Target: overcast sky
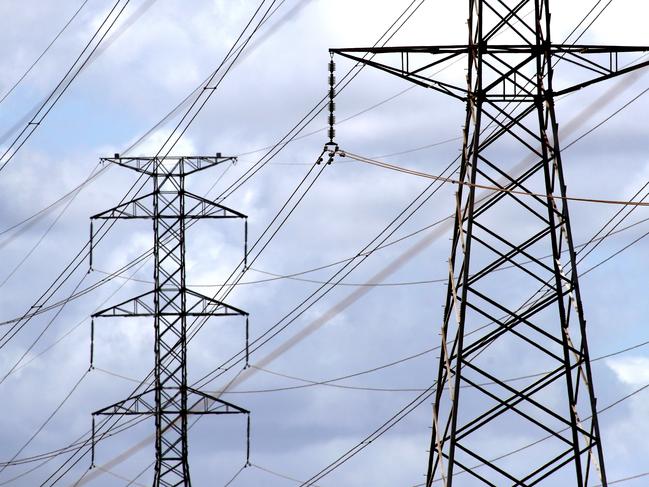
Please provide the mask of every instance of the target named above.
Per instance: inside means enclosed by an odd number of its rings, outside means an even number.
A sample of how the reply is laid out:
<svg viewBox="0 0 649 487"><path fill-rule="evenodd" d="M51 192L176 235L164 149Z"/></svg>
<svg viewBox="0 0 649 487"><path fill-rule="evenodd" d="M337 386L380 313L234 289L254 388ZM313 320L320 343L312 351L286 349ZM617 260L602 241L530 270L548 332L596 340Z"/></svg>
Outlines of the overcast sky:
<svg viewBox="0 0 649 487"><path fill-rule="evenodd" d="M222 59L256 7L253 0L132 0L125 17L150 4L78 77L32 137L0 175L0 322L23 315L88 240L89 217L118 203L136 177L126 169L110 168L72 199L42 217L7 231L79 185L97 166L99 158L124 151L200 84ZM445 278L451 234L447 231L384 281L390 285L372 289L314 333L230 391L224 398L252 411L251 463L231 485L238 486L287 486L300 484L262 470L306 480L361 440L428 387L437 375L437 355L430 352L396 366L335 383L360 390L326 385L268 392L305 383L272 372L319 382L379 367L437 346L445 289ZM238 178L326 94L329 47L371 46L411 0L286 0L250 45L249 53L229 74L176 148L176 153L241 155L235 166L212 169L190 182L192 192L204 193L218 180L213 196ZM309 193L242 281L249 282L302 272L353 257L428 184L427 180L342 160L325 168ZM89 316L95 309L148 290L153 270L145 264L130 282L118 278L56 311L35 317L0 353L0 378L6 374L38 337L38 342L0 387L0 459L9 460L53 412L89 367ZM337 99L338 120L363 113L338 125L338 140L344 149L437 174L458 156L464 112L462 104L378 72L365 69ZM104 320L96 323L95 366L19 458L67 446L91 427L91 412L126 397L153 366L152 325L146 320ZM643 96L563 154L569 192L574 195L622 200L631 198L649 179L645 126L648 98ZM581 283L592 357L600 357L649 340L646 322L647 240L640 241L583 277ZM424 480L431 419L429 400L401 423L321 482L321 486L412 486ZM83 2L79 0L6 0L0 4L0 97L11 88ZM320 153L327 138L322 130L288 145L273 162L227 199L227 205L248 215L251 241L258 237ZM0 134L9 130L51 91L89 39L112 2L89 0L62 36L11 95L0 104ZM190 433L191 471L195 485L224 485L245 462L245 419L234 417L203 418ZM641 393L600 416L609 479L623 478L647 471L649 420L648 392ZM212 286L224 282L242 254L242 226L232 222L205 221L188 233L188 279L191 284ZM649 76L642 75L586 90L557 102L565 146L649 88ZM280 279L239 286L227 301L249 312L252 338L261 335L319 286L303 280ZM81 278L83 288L131 261L152 245L149 224L122 222L96 248L93 274L83 266L55 297L54 302L70 294ZM466 37L466 2L427 1L389 44L462 44ZM373 254L337 287L252 358L252 364L324 314L418 240L412 237ZM649 383L649 349L640 347L592 365L599 405L603 407ZM649 7L634 0L615 0L579 42L649 45L645 26ZM190 347L190 378L196 380L243 347L244 322L232 318L211 320ZM639 207L622 226L638 224L609 238L579 265L585 271L648 233L647 210ZM154 460L151 443L128 460L91 474L91 486L125 485ZM394 235L393 241L453 213L453 187L444 187ZM617 206L571 204L575 243L585 242L618 210ZM553 38L562 40L594 5L595 0L553 1ZM100 467L150 434L155 426L150 421L98 444L96 461ZM10 467L0 473L0 485L39 486L64 460L61 456L12 482L7 481L39 464ZM539 438L508 430L492 445L494 457ZM136 148L138 155L156 154L173 125L167 123ZM506 378L521 374L518 358L496 353ZM56 485L72 486L90 465L87 457ZM328 279L338 267L331 267L299 276L317 282ZM326 126L323 114L304 131L310 133ZM217 392L232 378L231 374L205 388ZM150 469L134 485L151 485ZM337 67L341 74L352 66L340 58ZM646 478L625 483L631 487L647 485ZM507 461L523 466L524 454Z"/></svg>

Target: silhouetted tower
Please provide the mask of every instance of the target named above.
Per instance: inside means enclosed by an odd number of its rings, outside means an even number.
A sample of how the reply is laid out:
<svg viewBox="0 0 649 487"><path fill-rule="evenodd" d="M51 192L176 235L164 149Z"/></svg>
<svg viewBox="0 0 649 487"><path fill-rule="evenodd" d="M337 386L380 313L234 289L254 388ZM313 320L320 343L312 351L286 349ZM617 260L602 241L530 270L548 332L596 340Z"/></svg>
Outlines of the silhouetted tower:
<svg viewBox="0 0 649 487"><path fill-rule="evenodd" d="M191 486L188 462L188 420L191 415L245 414L249 416L249 411L188 386L187 374L187 343L188 319L205 319L216 316L244 316L248 327L246 312L189 289L186 282L185 255L186 244L185 239L187 222L200 219L244 219L247 233L247 217L241 213L186 191L185 184L186 176L235 159L218 155L214 157L120 157L117 153L114 158L106 158L101 161L116 164L149 176L153 185L152 192L93 216L91 220L124 219L147 219L153 222L154 243L153 252L154 290L93 314L93 318L106 317L152 317L155 333L154 349L155 359L153 386L148 390L95 412L92 416L119 415L145 415L154 417L156 430L154 487L181 486Z"/></svg>
<svg viewBox="0 0 649 487"><path fill-rule="evenodd" d="M460 472L459 485L607 485L586 336L566 194L554 102L555 98L648 65L637 60L620 69L619 54L648 51L647 47L630 47L551 44L549 0L469 0L469 45L331 49L335 53L466 102L467 110L449 270L449 280L441 333L442 343L433 413L432 435L426 485L438 482L449 487ZM468 87L456 84L443 72L464 57ZM554 68L558 60L569 66L570 86L556 88ZM517 457L493 458L538 437L548 437L543 442L519 452ZM506 380L532 364L544 372L520 381ZM500 190L480 193L479 186L496 187ZM517 434L519 442L508 442Z"/></svg>

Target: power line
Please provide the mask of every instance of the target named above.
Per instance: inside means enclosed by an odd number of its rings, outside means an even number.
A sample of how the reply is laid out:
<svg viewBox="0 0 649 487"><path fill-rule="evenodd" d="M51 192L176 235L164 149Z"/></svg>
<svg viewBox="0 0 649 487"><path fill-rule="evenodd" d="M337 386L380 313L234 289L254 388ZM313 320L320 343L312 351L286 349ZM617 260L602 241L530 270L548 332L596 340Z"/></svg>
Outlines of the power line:
<svg viewBox="0 0 649 487"><path fill-rule="evenodd" d="M86 243L73 259L57 277L53 284L46 290L31 308L38 308L48 301L54 294L80 266L87 256L90 249L89 243ZM23 320L16 322L0 339L0 349L23 328L30 319L30 313L29 311L24 314ZM206 101L196 110L197 103L202 98L208 99L215 93L216 89L202 90L201 95L188 109L186 114L183 119L187 118L193 110L193 118L200 112ZM245 34L253 19L251 20L234 44L229 52L219 66L208 80L208 84L211 83L230 57ZM135 189L142 178L140 177L131 187L120 203L123 203L133 191L139 192L143 186L136 190ZM170 135L167 140L170 141L176 131L183 122L182 120L177 127ZM171 143L167 153L171 151L180 138L176 138L175 142ZM194 119L190 117L183 130L186 130ZM105 235L107 230L96 239L97 243L102 240ZM238 56L243 50L239 50L237 55L233 58L235 62ZM98 231L104 230L106 225L102 224ZM252 37L250 35L244 43L249 42ZM163 146L157 155L158 157L165 147ZM113 221L108 225L108 229L112 228ZM253 29L253 35L257 31ZM150 0L147 5L151 4Z"/></svg>
<svg viewBox="0 0 649 487"><path fill-rule="evenodd" d="M304 481L295 478L290 476L253 463L251 463L250 466L264 472L276 477L291 481L297 484L305 485ZM608 485L612 485L624 483L630 481L635 480L649 476L649 471L644 473L638 474L632 476L619 479L608 482ZM414 487L421 487L426 484L418 484ZM314 487L318 487L317 484L308 484ZM595 487L603 487L599 485Z"/></svg>
<svg viewBox="0 0 649 487"><path fill-rule="evenodd" d="M337 383L391 368L428 355L442 347L436 346L391 362L368 369L325 380L314 380L292 375L281 373L253 365L250 366L268 374L300 382L301 385L257 389L239 390L220 390L212 391L216 394L259 394L292 391L320 386L325 386L348 390L354 390L370 392L425 392L427 387L380 387L345 385ZM633 351L640 349L649 345L649 340L647 340L591 359L591 363L595 363ZM130 382L139 384L141 380L98 367L93 369L106 374ZM542 376L550 372L545 371L538 373L519 376L503 379L505 383L518 381ZM480 383L481 386L495 385L495 382L487 382ZM464 388L472 388L469 384L464 386Z"/></svg>
<svg viewBox="0 0 649 487"><path fill-rule="evenodd" d="M281 331L287 326L285 326L281 328L280 327L279 331L273 334L273 336L275 335L280 331ZM272 327L272 329L277 328L280 324L281 326L281 322ZM305 337L304 333L299 339L295 339L298 341ZM309 330L307 333L307 334L312 332L313 330L313 328L309 328ZM229 370L229 368L227 367L223 370ZM227 360L224 364L224 365L228 363ZM293 345L287 345L289 347ZM276 353L280 353L278 348L278 352ZM362 255L362 252L361 254L358 255ZM236 355L235 357L232 358L236 358ZM287 346L283 347L286 348L286 347ZM270 355L273 356L273 354ZM282 348L281 346L280 349Z"/></svg>
<svg viewBox="0 0 649 487"><path fill-rule="evenodd" d="M260 159L260 161L247 170L237 182L231 184L223 193L223 199L229 196L257 173L267 162L266 157L274 157L302 132L319 114L323 112L328 105L328 95L325 95L305 116ZM412 17L421 7L427 0L412 0L399 16L390 26L374 45L385 44L391 40L396 34ZM338 94L348 86L358 75L363 69L363 65L358 64L353 67L336 83L335 88Z"/></svg>
<svg viewBox="0 0 649 487"><path fill-rule="evenodd" d="M271 329L277 328L281 323L281 322L277 324L272 327ZM281 328L278 330L281 331L287 326L285 326ZM275 336L278 332L276 332L271 336ZM362 253L364 252L360 252L359 255L359 256L364 254ZM423 190L426 191L428 190ZM359 295L358 293L357 296ZM309 333L311 332L310 330ZM422 194L424 194L423 192ZM420 246L419 248L421 248ZM362 296L362 293L361 294Z"/></svg>
<svg viewBox="0 0 649 487"><path fill-rule="evenodd" d="M250 40L251 36L248 38L248 42ZM199 109L199 112L201 107L202 109L202 105ZM195 116L197 113L197 112L193 115ZM191 119L190 122L188 123L191 123ZM47 480L46 481L47 483Z"/></svg>
<svg viewBox="0 0 649 487"><path fill-rule="evenodd" d="M75 75L77 76L99 58L101 54L130 28L157 0L144 0L144 2L127 18L107 37L90 53L86 60L79 68ZM21 126L29 122L29 120L37 115L43 105L47 105L48 100L52 94L46 96L31 109L23 118L18 121L0 137L0 144L4 144L9 138L19 130Z"/></svg>
<svg viewBox="0 0 649 487"><path fill-rule="evenodd" d="M0 473L2 473L33 441L43 430L67 402L87 376L90 370L86 370L65 396L62 401L58 404L54 410L37 429L30 437L18 450L9 461L3 463L0 467Z"/></svg>
<svg viewBox="0 0 649 487"><path fill-rule="evenodd" d="M287 274L280 274L250 267L249 269L260 273L269 275L274 277L233 283L209 284L192 284L192 287L199 288L203 287L210 288L215 287L253 285L288 279L317 284L325 284L326 281L298 278L301 276L339 265L354 259L354 256L313 268ZM82 296L109 282L114 278L119 278L127 281L151 284L150 280L134 278L135 273L128 277L124 277L121 275L136 264L144 262L150 257L150 252L111 273L94 268L94 271L106 275L107 277L61 301L48 306L39 308L28 315L30 317L43 314ZM413 281L405 281L385 283L364 283L342 282L338 286L361 287L380 287L409 286L429 284L436 284L446 282L446 278L441 278ZM609 237L632 229L643 223L648 222L649 218L644 218L618 230L612 230L604 236L600 237L594 236L586 242L576 245L578 249L589 245L595 242L600 243ZM444 222L446 218L387 243L377 248L373 253L413 237ZM623 252L642 239L646 238L649 234L644 233L630 244L619 250L616 255ZM23 319L23 316L0 322L0 326L11 324ZM581 274L584 275L594 269L590 268ZM639 192L635 194L635 198L641 193ZM544 256L549 259L552 256ZM523 266L528 262L522 262ZM590 254L592 248L586 255ZM601 261L597 266L602 265Z"/></svg>
<svg viewBox="0 0 649 487"><path fill-rule="evenodd" d="M630 244L626 246L621 250L612 255L585 271L582 275L584 275L608 261L612 258L618 255L624 250L630 247L636 243L640 239L649 234L648 232ZM594 241L602 242L601 238L605 238L613 233L612 229L605 237L601 237L599 240L594 238L589 241L591 243ZM625 352L645 345L645 343L641 343L643 344L626 349L619 353ZM616 355L618 353L613 353L592 361L600 360L602 358L607 358L611 356ZM626 227L621 230L617 230L615 233L622 231L636 225L637 223L627 227ZM339 381L350 377L345 377L332 380L335 381ZM129 380L133 380L125 377L121 376L123 378ZM110 373L110 372L103 370L101 371L105 372ZM594 235L596 236L601 232L599 232ZM440 347L436 347L432 350L439 348ZM624 217L627 218L628 214ZM582 246L585 247L586 244ZM422 354L418 354L418 356Z"/></svg>
<svg viewBox="0 0 649 487"><path fill-rule="evenodd" d="M61 211L48 226L46 230L31 247L27 252L10 271L0 283L0 289L12 278L31 256L50 233L63 216L80 193L83 187L73 193ZM12 238L3 241L2 246L6 245ZM94 168L87 179L90 179L95 171Z"/></svg>
<svg viewBox="0 0 649 487"><path fill-rule="evenodd" d="M53 343L31 357L21 365L17 365L7 376L17 372L39 358L60 343L69 336L81 326L89 321L90 317L85 317L77 323L53 342ZM133 276L142 269L146 262L144 262L131 274L130 279L125 277L121 284L106 297L94 310L98 311L107 303L121 290L125 287L127 283L131 281Z"/></svg>
<svg viewBox="0 0 649 487"><path fill-rule="evenodd" d="M134 143L122 153L126 154L129 153L152 133L158 128L178 113L179 109L187 104L190 99L202 89L202 85L200 85L179 103L166 115ZM42 217L46 213L59 204L79 188L93 181L86 180L58 199L51 204L19 222L0 232L0 236L38 217ZM412 86L380 101L373 105L338 121L338 125L362 115L383 105L416 88ZM455 140L459 140L459 138L452 138L411 149L394 153L374 156L381 158L386 158L394 156L407 154L431 148L448 143ZM237 157L266 151L277 146L271 145L250 151L238 154ZM291 140L297 140L320 133L326 130L326 126L317 130L295 137ZM304 7L305 3L302 3L286 14L277 24L281 24L285 19L293 15L295 11ZM111 166L105 166L93 179L108 170ZM300 165L308 165L308 163L297 163Z"/></svg>
<svg viewBox="0 0 649 487"><path fill-rule="evenodd" d="M53 108L58 101L83 68L88 64L106 36L123 13L131 0L128 0L117 10L122 0L118 0L110 11L76 60L59 83L42 104L32 119L5 152L5 155L11 153L0 167L0 172L33 133L41 122ZM79 267L80 263L74 264L88 246L86 244L69 265L68 264L36 302L35 307L41 305L57 292ZM29 310L25 315L25 321L17 322L0 337L0 348L4 347L29 321ZM104 32L95 43L95 39L99 36L103 29ZM41 121L34 122L40 114ZM0 159L4 159L4 154Z"/></svg>
<svg viewBox="0 0 649 487"><path fill-rule="evenodd" d="M29 74L33 69L48 52L51 48L77 17L84 7L85 7L89 0L84 0L81 4L46 47L27 69L14 83L0 99L0 105L4 102L7 97L11 95L18 86Z"/></svg>
<svg viewBox="0 0 649 487"><path fill-rule="evenodd" d="M419 171L352 153L342 149L337 153L342 157L348 157L357 161L386 169L433 180L485 190L493 192L519 195L549 199L556 199L586 203L609 204L607 205L649 207L649 202L639 201L617 200L598 198L562 196L561 195L545 194L512 189L504 186L496 186L473 183L452 178L439 177L425 172Z"/></svg>
<svg viewBox="0 0 649 487"><path fill-rule="evenodd" d="M250 466L271 475L280 478L291 481L295 483L302 484L302 481L288 475L280 473L262 466L261 466L254 463ZM313 484L313 487L318 487L317 484Z"/></svg>
<svg viewBox="0 0 649 487"><path fill-rule="evenodd" d="M68 199L77 191L91 183L110 169L111 165L105 165L97 173L83 181L68 192L47 206L26 218L1 231L0 235L3 235L19 227L35 220L41 218ZM203 83L194 90L183 100L172 109L163 119L158 122L134 143L121 153L128 154L152 133L179 112L182 107L187 105L187 102L203 90L204 83L207 83L209 78L206 78ZM275 28L307 5L306 1L296 6L277 22L271 30ZM132 16L138 18L153 4L150 0ZM121 33L125 30L123 25L119 32L111 37L104 45L114 42ZM237 48L227 56L228 60L242 49ZM273 14L284 3L283 1L274 9ZM102 51L99 51L92 58L94 61ZM270 16L263 21L262 26L270 18ZM4 241L0 247L6 245Z"/></svg>
<svg viewBox="0 0 649 487"><path fill-rule="evenodd" d="M414 5L414 2L413 3ZM422 1L422 3L423 3L423 2Z"/></svg>
<svg viewBox="0 0 649 487"><path fill-rule="evenodd" d="M232 478L224 484L224 487L227 487L233 484L233 483L244 471L248 466L248 464L244 464L243 466L239 468Z"/></svg>
<svg viewBox="0 0 649 487"><path fill-rule="evenodd" d="M611 485L623 483L630 481L635 480L649 476L649 472L645 472L645 473L638 474L628 477L612 481L609 481L608 484ZM600 487L602 486L597 486Z"/></svg>
<svg viewBox="0 0 649 487"><path fill-rule="evenodd" d="M250 40L251 36L249 36L248 38L248 42ZM195 116L198 112L195 112L194 114L194 118ZM201 107L202 109L202 105L199 109L199 112ZM185 130L186 128L189 125L186 125ZM188 122L191 123L191 120ZM212 92L215 90L211 90ZM46 482L48 481L47 479ZM253 32L255 32L254 30ZM203 105L204 107L204 104Z"/></svg>
<svg viewBox="0 0 649 487"><path fill-rule="evenodd" d="M327 466L314 475L309 479L300 485L313 487L314 483L320 480L341 466L377 440L399 423L426 401L434 393L434 383L433 385L406 405L374 431ZM646 390L649 389L649 384L637 389L605 407L597 411L598 414L604 413ZM551 438L554 435L548 435L536 441L497 457L490 460L491 463L513 455L538 444ZM481 467L483 464L472 466L471 470ZM465 473L464 470L453 474L455 476ZM427 484L423 483L414 487L421 487ZM432 482L437 483L442 480L435 480Z"/></svg>
<svg viewBox="0 0 649 487"><path fill-rule="evenodd" d="M614 112L614 114L608 117L603 121L598 124L595 128L600 127L607 121L608 121L615 115L619 113L624 109L628 107L632 103L649 90L647 89L627 103L622 107ZM565 148L567 148L571 146L578 141L582 140L584 136L590 133L595 129L593 128L584 134L576 139ZM303 273L313 272L314 270L310 270L304 271L293 275L285 276L274 275L278 278L290 278ZM275 279L271 279L267 280L261 280L249 282L245 282L238 284L241 285L250 284L263 282L267 282ZM440 282L439 280L420 281L412 284L425 284L429 283ZM333 266L345 261L338 261L338 262L325 266L320 267L315 270L319 270L323 268ZM401 283L388 283L384 284L378 284L378 286L382 286L401 285ZM408 237L425 230L431 227L430 226L419 230L416 232L407 236ZM40 313L52 308L40 308L36 313ZM400 241L404 239L398 239L397 241L391 242L386 244L385 246L391 245ZM342 286L349 285L359 285L357 284L349 283L351 284L341 283ZM312 281L318 283L322 283L322 281ZM258 272L266 272L264 271L258 270ZM365 284L370 286L373 284ZM109 275L116 275L114 273ZM404 283L406 284L410 284L412 283Z"/></svg>
<svg viewBox="0 0 649 487"><path fill-rule="evenodd" d="M467 114L467 126L469 122L469 114ZM452 452L451 454L451 458L450 462L452 463ZM453 279L453 274L451 274L451 279ZM464 304L464 298L463 296L462 301ZM463 210L458 209L458 213L459 212ZM469 278L465 276L465 280ZM442 375L441 371L440 373L440 377ZM465 273L467 272L465 267ZM477 139L477 134L476 136L476 141ZM457 385L457 380L456 382L456 387ZM438 426L436 425L435 425L436 427ZM442 455L442 453L439 454ZM479 121L479 116L478 119ZM468 139L468 134L467 137ZM454 422L453 424L455 424ZM450 375L450 372L449 373ZM317 481L317 478L316 479Z"/></svg>
<svg viewBox="0 0 649 487"><path fill-rule="evenodd" d="M79 55L53 90L46 98L25 126L3 152L0 156L0 172L5 168L31 136L42 123L87 63L124 12L130 0L126 0L121 6L122 0L117 0Z"/></svg>

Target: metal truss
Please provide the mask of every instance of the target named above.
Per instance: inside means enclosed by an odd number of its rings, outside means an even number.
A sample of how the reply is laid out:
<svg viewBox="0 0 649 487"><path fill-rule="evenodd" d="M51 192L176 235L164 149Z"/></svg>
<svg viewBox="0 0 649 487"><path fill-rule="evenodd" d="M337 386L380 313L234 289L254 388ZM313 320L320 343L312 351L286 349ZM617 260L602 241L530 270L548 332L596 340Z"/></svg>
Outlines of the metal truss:
<svg viewBox="0 0 649 487"><path fill-rule="evenodd" d="M607 484L586 334L566 192L554 98L647 66L649 62L619 58L649 51L649 47L631 47L553 44L550 37L549 0L469 0L469 44L458 46L331 49L333 53L373 67L465 102L467 109L462 158L455 204L456 214L448 273L449 278L441 334L442 349L439 363L426 485L489 485L493 486L574 485L581 487ZM508 447L516 449L517 443L504 443L509 438L535 439L544 436L545 442L521 452L516 460L492 459ZM467 86L457 85L441 71L463 58ZM571 84L555 87L555 63L562 59ZM532 373L527 380L512 382L506 379L522 368L550 372ZM475 185L496 186L500 191L478 194Z"/></svg>
<svg viewBox="0 0 649 487"><path fill-rule="evenodd" d="M93 413L93 458L94 454L94 418L98 416L117 415L122 416L141 415L154 417L156 431L155 450L156 454L154 487L191 486L188 459L188 420L191 415L247 414L249 427L249 411L213 396L189 387L187 376L187 321L188 317L241 316L246 317L246 338L248 334L248 313L187 288L185 262L185 233L187 220L241 218L247 223L246 215L185 191L185 176L235 159L218 154L214 157L121 158L117 153L114 158L101 159L149 176L154 184L152 192L93 216L91 220L124 219L148 219L153 222L154 244L154 289L138 296L97 312L93 316L91 337L94 336L94 319L108 317L153 317L155 336L154 347L155 361L153 386L143 393L135 395ZM91 224L91 253L93 232Z"/></svg>

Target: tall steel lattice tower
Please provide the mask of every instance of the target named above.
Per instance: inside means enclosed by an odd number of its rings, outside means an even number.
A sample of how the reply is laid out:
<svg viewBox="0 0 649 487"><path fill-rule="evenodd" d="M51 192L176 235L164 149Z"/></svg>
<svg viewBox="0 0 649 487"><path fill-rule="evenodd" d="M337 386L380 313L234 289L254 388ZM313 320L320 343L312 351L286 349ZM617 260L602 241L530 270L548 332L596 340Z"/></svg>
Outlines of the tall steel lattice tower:
<svg viewBox="0 0 649 487"><path fill-rule="evenodd" d="M649 50L645 47L630 47L552 44L550 34L549 0L469 0L469 45L334 49L330 51L466 102L467 109L449 271L449 280L441 333L442 343L433 412L432 431L426 485L518 485L607 485L578 278L559 141L559 128L555 113L555 98L648 65L638 59L623 66L619 57ZM454 83L444 71L464 57L468 87ZM520 382L506 379L531 363L545 371ZM492 458L540 436L546 440L518 453L518 457ZM556 63L561 60L570 85L558 89L554 80ZM498 190L481 192L480 186L494 187Z"/></svg>
<svg viewBox="0 0 649 487"><path fill-rule="evenodd" d="M188 386L187 365L188 319L206 319L216 316L244 316L248 327L247 313L243 311L189 289L186 282L185 254L187 222L202 219L244 219L247 233L247 217L241 213L186 191L185 186L186 176L235 159L218 154L214 157L143 157L125 158L116 154L114 158L106 158L101 161L116 164L144 174L152 180L153 191L94 216L91 220L126 219L147 219L153 222L154 244L153 250L154 290L95 313L92 317L153 317L155 334L154 349L155 360L153 385L147 390L93 413L93 431L95 416L118 415L124 416L145 415L155 417L155 466L154 487L191 486L188 460L188 420L194 415L247 414L249 427L249 411ZM93 230L91 226L91 247Z"/></svg>

